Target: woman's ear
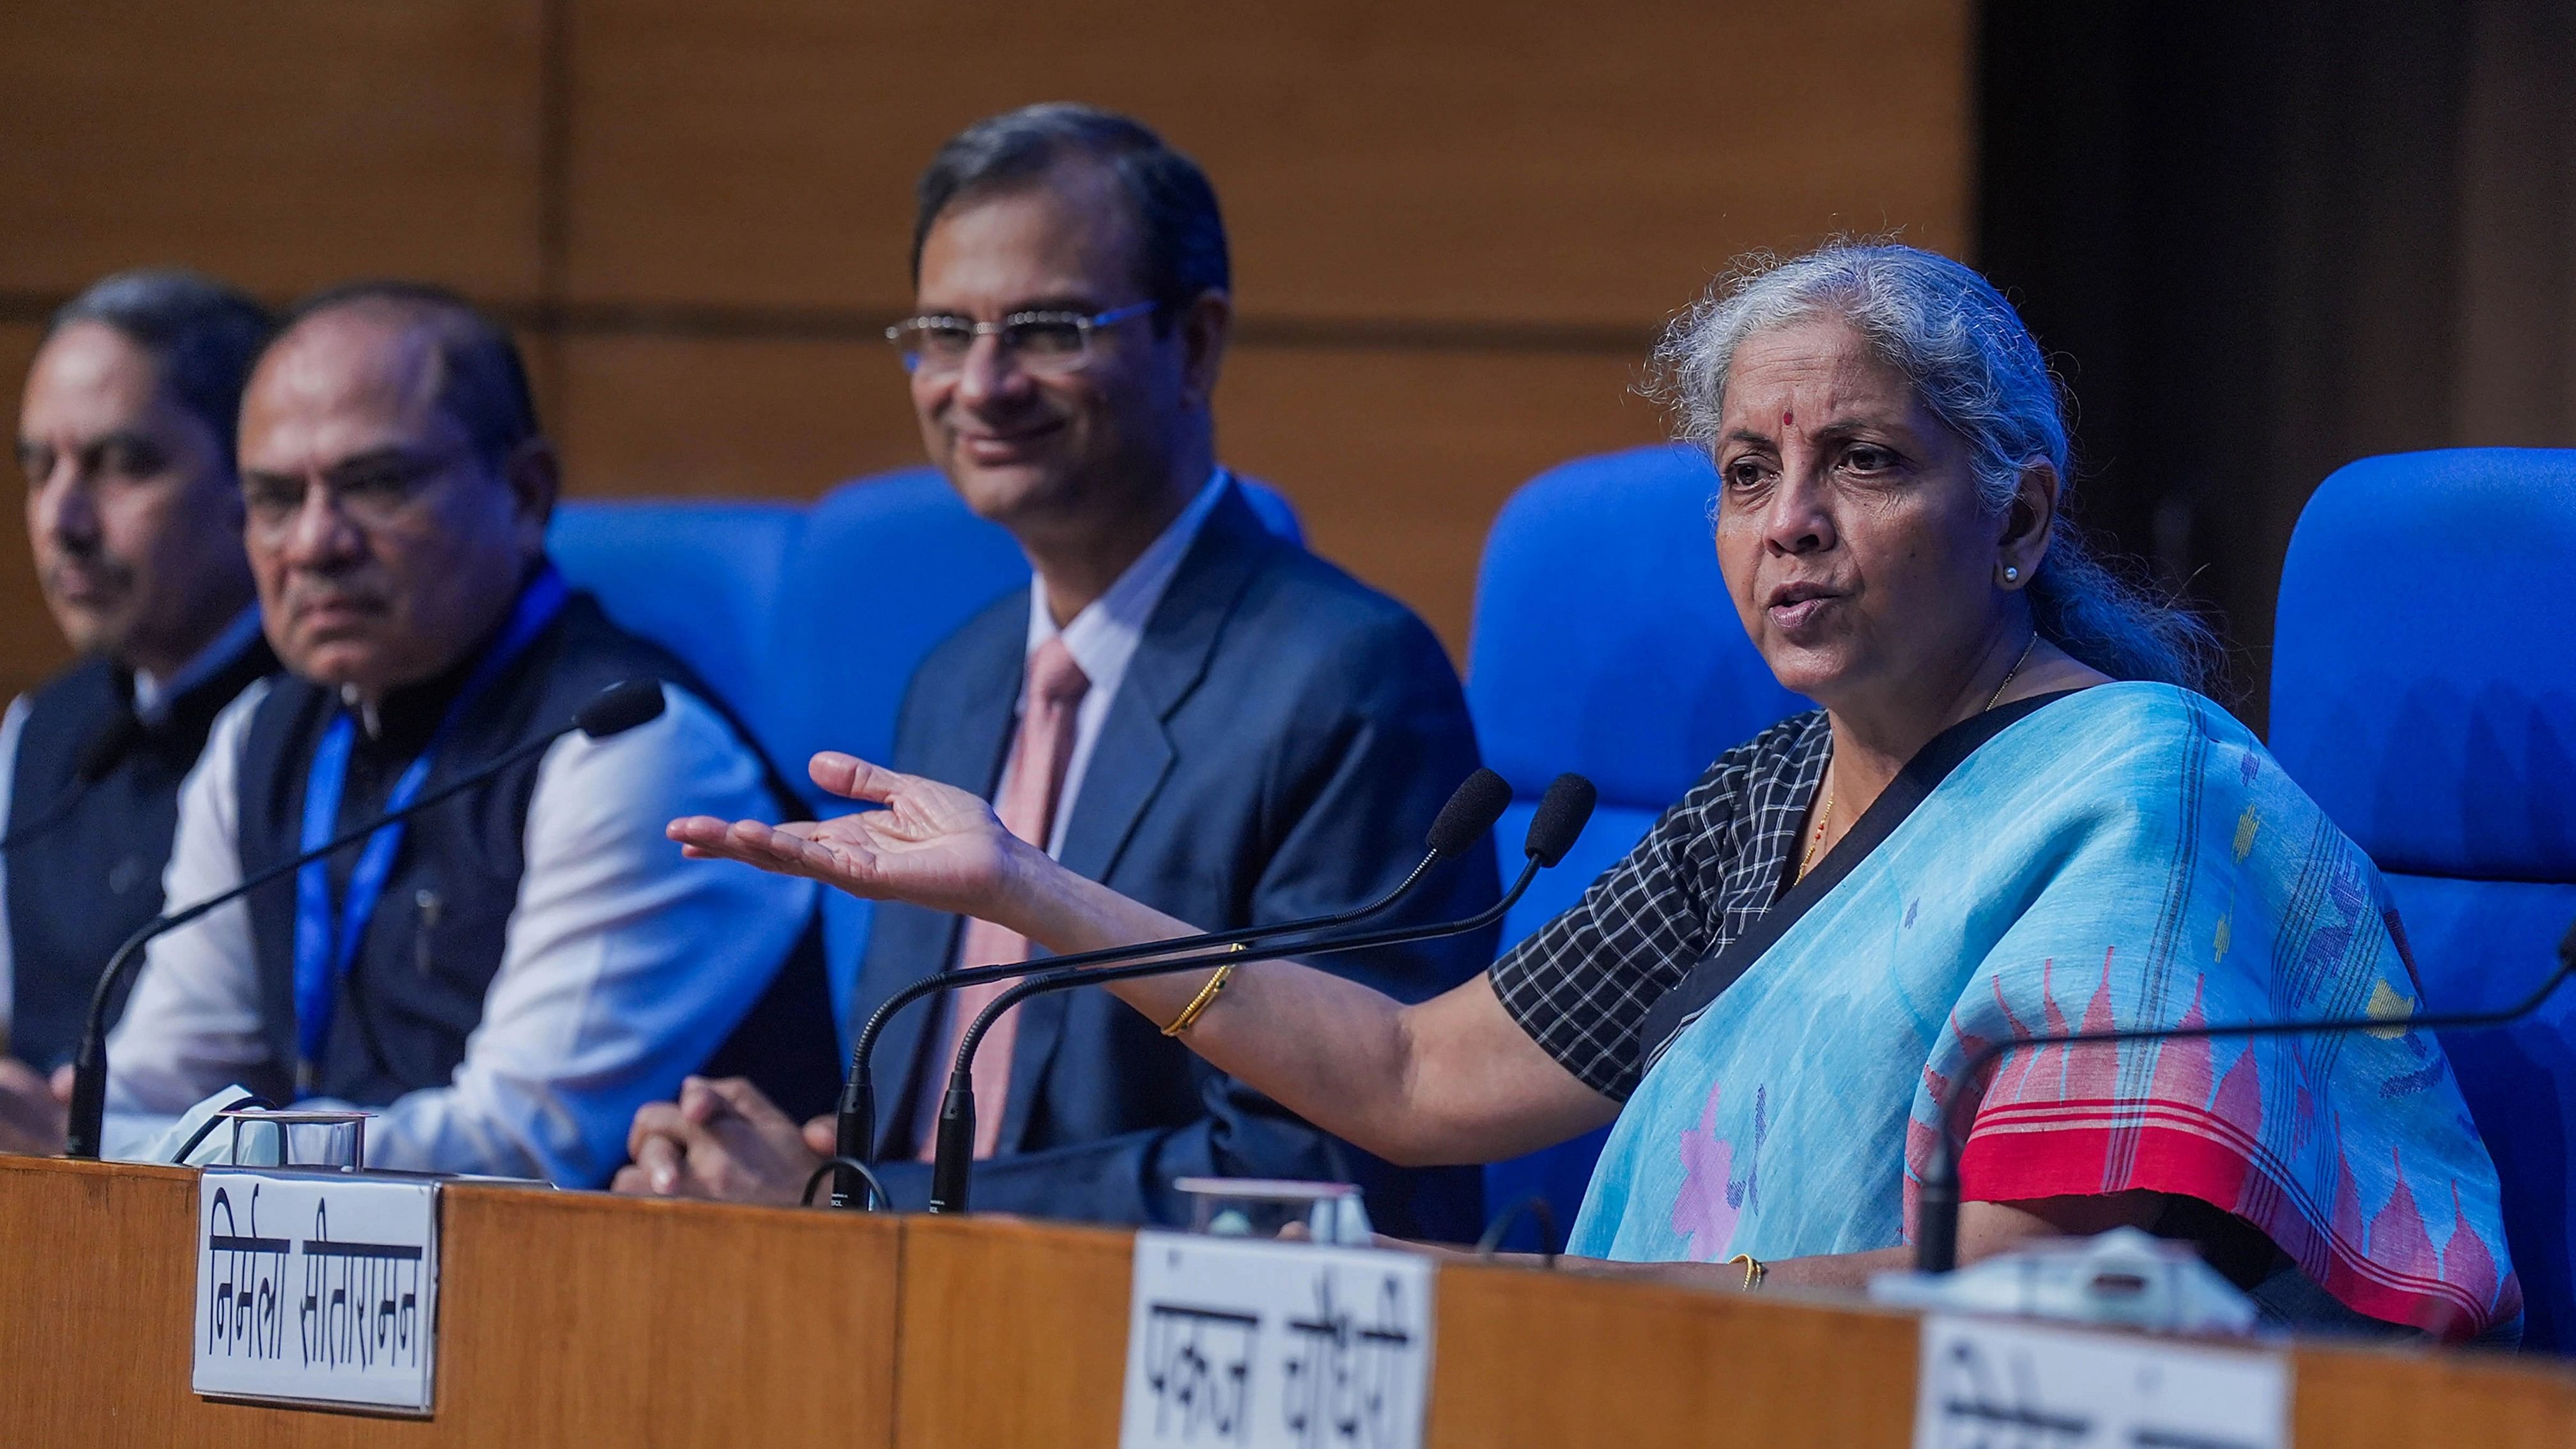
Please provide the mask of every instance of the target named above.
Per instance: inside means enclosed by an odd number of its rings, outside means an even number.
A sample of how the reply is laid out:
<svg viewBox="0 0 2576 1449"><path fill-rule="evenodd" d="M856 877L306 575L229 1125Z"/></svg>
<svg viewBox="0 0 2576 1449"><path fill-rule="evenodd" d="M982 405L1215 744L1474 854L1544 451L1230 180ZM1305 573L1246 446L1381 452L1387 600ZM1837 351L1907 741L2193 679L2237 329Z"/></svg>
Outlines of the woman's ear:
<svg viewBox="0 0 2576 1449"><path fill-rule="evenodd" d="M2015 492L2004 511L1994 567L1996 585L2009 591L2026 587L2035 575L2048 548L2058 503L2059 479L2053 464L2036 458L2023 465Z"/></svg>

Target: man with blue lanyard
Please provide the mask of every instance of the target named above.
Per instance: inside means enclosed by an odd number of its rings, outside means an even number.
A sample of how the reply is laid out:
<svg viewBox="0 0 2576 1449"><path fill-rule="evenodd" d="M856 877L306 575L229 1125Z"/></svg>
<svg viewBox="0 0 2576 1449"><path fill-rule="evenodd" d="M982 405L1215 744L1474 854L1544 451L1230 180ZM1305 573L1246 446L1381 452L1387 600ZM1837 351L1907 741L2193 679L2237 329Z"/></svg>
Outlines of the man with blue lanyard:
<svg viewBox="0 0 2576 1449"><path fill-rule="evenodd" d="M97 975L122 939L162 910L161 876L170 852L181 782L201 751L216 713L276 665L261 635L241 533L232 444L242 387L272 325L257 302L209 278L177 271L138 271L103 279L53 316L24 385L15 438L30 545L46 605L79 661L9 705L0 722L0 1059L0 1078L43 1101L43 1079L68 1060L77 1042Z"/></svg>
<svg viewBox="0 0 2576 1449"><path fill-rule="evenodd" d="M746 1069L813 1108L827 1101L837 1074L813 899L805 884L686 866L661 830L675 811L792 809L792 798L720 703L665 651L620 630L554 570L542 547L558 477L508 334L451 295L410 284L359 284L303 303L262 357L244 399L240 438L245 539L271 642L288 673L227 709L183 792L167 896L195 900L379 816L561 725L598 690L630 678L662 679L668 710L652 723L600 741L568 734L525 764L156 941L111 1049L109 1150L136 1150L172 1115L232 1082L299 1100L370 1107L368 1161L386 1167L512 1174L596 1186L620 1163L632 1112L701 1067Z"/></svg>

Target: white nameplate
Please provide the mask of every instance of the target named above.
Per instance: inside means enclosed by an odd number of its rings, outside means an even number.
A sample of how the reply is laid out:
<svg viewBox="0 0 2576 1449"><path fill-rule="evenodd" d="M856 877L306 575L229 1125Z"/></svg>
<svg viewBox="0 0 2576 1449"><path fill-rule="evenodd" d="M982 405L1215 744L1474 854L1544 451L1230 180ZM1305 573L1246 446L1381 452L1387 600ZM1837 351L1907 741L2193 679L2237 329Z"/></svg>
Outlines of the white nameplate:
<svg viewBox="0 0 2576 1449"><path fill-rule="evenodd" d="M1924 1319L1914 1443L1917 1449L2281 1449L2289 1445L2289 1369L2278 1353L2217 1349L2139 1336L2098 1333L2058 1326L1934 1315Z"/></svg>
<svg viewBox="0 0 2576 1449"><path fill-rule="evenodd" d="M201 1178L192 1387L199 1394L427 1413L433 1407L438 1184L314 1171L209 1169Z"/></svg>
<svg viewBox="0 0 2576 1449"><path fill-rule="evenodd" d="M1241 1449L1323 1449L1327 1446L1415 1449L1422 1443L1432 1343L1432 1263L1416 1254L1147 1231L1136 1238L1121 1448L1237 1446Z"/></svg>

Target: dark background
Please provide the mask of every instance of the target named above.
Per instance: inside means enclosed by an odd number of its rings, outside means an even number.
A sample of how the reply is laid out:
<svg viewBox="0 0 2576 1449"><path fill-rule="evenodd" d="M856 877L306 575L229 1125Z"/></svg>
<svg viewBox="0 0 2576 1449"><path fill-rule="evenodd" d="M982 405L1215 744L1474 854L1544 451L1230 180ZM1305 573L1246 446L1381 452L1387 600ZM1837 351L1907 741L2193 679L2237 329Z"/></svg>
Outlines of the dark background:
<svg viewBox="0 0 2576 1449"><path fill-rule="evenodd" d="M2220 619L2231 647L2240 713L2262 726L2274 589L2299 506L2335 466L2374 453L2466 445L2576 446L2576 5L2564 0L2482 0L2461 4L1997 2L1980 16L1978 262L2021 306L2078 400L2079 517ZM2463 627L2474 627L2477 579L2461 579Z"/></svg>

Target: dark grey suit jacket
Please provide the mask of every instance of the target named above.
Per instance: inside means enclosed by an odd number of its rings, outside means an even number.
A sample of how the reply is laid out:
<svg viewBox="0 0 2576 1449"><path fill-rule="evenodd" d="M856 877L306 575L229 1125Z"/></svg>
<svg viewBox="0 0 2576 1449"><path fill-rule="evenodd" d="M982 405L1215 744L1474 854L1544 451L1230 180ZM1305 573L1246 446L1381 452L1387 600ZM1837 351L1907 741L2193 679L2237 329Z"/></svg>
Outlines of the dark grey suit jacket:
<svg viewBox="0 0 2576 1449"><path fill-rule="evenodd" d="M1479 758L1457 677L1435 637L1410 611L1266 529L1232 488L1208 517L1153 615L1105 721L1065 830L1063 865L1209 931L1338 911L1388 891L1419 859L1432 818ZM972 1199L977 1209L1120 1223L1176 1222L1188 1211L1169 1184L1188 1174L1358 1180L1380 1230L1454 1240L1473 1238L1481 1211L1478 1169L1398 1170L1324 1134L1207 1064L1101 989L1087 988L1037 996L1022 1006L997 1157L977 1165ZM1029 598L1023 590L996 603L933 651L916 674L900 717L892 765L991 797L1004 763L1024 664ZM911 1132L935 1001L899 1013L880 1039L877 1146L897 1204L918 1208L928 1191ZM888 902L877 908L853 1008L861 1021L902 984L953 965L961 918ZM1493 928L1420 946L1324 958L1319 964L1407 1001L1427 999L1488 966L1498 939ZM1490 841L1442 867L1389 923L1443 921L1476 913L1499 895Z"/></svg>

